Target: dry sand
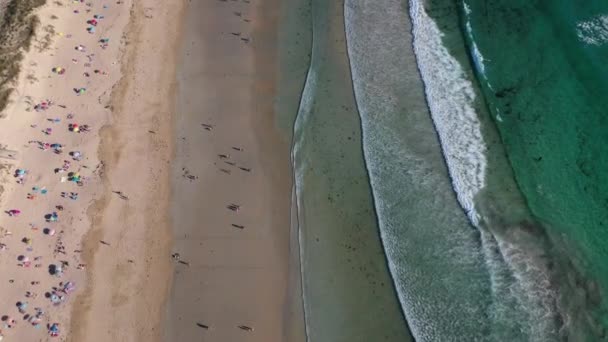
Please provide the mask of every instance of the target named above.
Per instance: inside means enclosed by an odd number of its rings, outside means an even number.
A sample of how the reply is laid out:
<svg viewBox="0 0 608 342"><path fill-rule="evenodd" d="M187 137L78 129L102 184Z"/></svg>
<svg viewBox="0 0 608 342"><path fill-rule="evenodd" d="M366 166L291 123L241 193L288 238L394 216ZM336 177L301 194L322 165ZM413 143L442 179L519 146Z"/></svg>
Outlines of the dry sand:
<svg viewBox="0 0 608 342"><path fill-rule="evenodd" d="M100 164L95 152L99 143L98 129L108 121L110 113L106 106L112 85L121 77L118 63L121 33L128 21L129 13L122 5L113 4L104 9L100 3L89 7L82 3L50 2L37 12L42 22L35 41L22 63L22 71L12 98L13 103L5 110L6 117L0 126L1 143L11 150L15 150L15 156L2 180L4 189L1 203L3 210L18 209L22 211L18 217L1 216L0 221L3 231L0 240L8 248L0 253L0 267L5 281L0 282L0 305L2 313L17 320L17 326L9 328L5 321L1 328L7 339L17 341L31 341L49 338L45 326L50 323L60 323L62 338L70 331L69 308L84 285L84 271L76 268L78 264L86 262L78 251L83 249L80 241L91 225L85 213L91 202L101 194ZM53 306L45 294L64 281L75 281L77 290L58 306ZM36 306L45 312L37 329L25 321L25 314L34 314ZM65 147L60 155L39 148L38 142L59 143ZM68 131L68 123L89 124L93 129L88 134ZM60 180L70 171L79 172L84 179L82 187L73 182ZM69 262L62 277L49 275L49 266ZM95 34L88 34L86 21L92 19L95 14L102 15ZM17 168L28 170L24 184L17 184L17 179L12 176ZM35 111L33 106L47 99L55 103L44 111ZM59 222L45 222L44 216L54 211L59 211ZM28 301L28 306L24 313L19 313L15 305L17 301ZM84 157L81 161L74 160L68 155L68 151L80 151ZM65 173L55 173L54 169L63 167L65 159L72 163ZM30 267L25 267L17 260L22 254L32 261ZM73 200L62 196L62 192L78 192L78 200ZM112 40L105 50L98 41L102 37ZM63 76L51 71L57 66L67 69ZM79 96L72 89L86 86L87 92ZM58 232L53 236L42 233L47 227ZM36 298L25 298L26 290L36 294ZM74 49L79 44L86 46L86 52ZM23 238L31 238L30 246L21 242ZM51 127L52 133L48 136L41 131ZM56 209L57 205L64 206L63 212ZM95 68L108 74L94 73ZM68 112L74 115L73 119L68 119ZM28 200L28 193L36 197ZM31 281L41 282L32 286ZM60 122L48 121L57 118ZM5 235L8 230L13 235Z"/></svg>
<svg viewBox="0 0 608 342"><path fill-rule="evenodd" d="M1 155L16 157L2 171L2 210L20 209L19 217L0 217L0 242L8 247L0 253L0 267L4 276L0 286L0 315L7 315L17 320L15 327L0 326L7 341L51 340L44 325L56 322L61 326L61 340L78 341L129 341L160 340L159 328L171 273L168 255L171 241L167 216L169 199L169 166L171 154L171 115L174 78L173 61L181 7L179 2L143 0L132 6L132 1L90 1L90 7L84 3L68 1L50 1L37 12L42 22L36 40L22 63L22 72L0 128L1 144L13 151ZM68 279L77 283L77 289L60 306L52 306L44 293ZM26 323L14 304L18 301L28 301L26 313L33 314L36 306L45 311L38 329ZM64 160L71 160L69 171L79 171L84 179L84 186L59 181L66 173L54 173L53 169L61 167ZM64 147L62 155L39 149L36 142L61 143ZM51 276L47 268L63 261L70 263L62 277ZM76 133L68 131L68 123L89 124L92 128L91 133ZM59 212L59 222L45 223L44 215L53 211L58 204L65 208ZM94 14L103 15L94 34L88 34L86 21L92 19ZM12 174L18 168L28 169L24 185L17 184ZM47 111L35 112L32 106L46 99L55 103ZM82 161L72 161L66 152L79 150L85 156ZM32 260L31 268L21 267L17 259L22 254ZM63 191L78 192L78 200L72 200L59 196ZM55 65L68 69L62 76L50 71ZM50 237L42 233L44 227L55 229L58 233ZM46 187L48 194L33 193L33 186ZM72 88L87 87L86 93L77 97ZM109 47L102 49L99 38L110 38ZM32 238L31 250L20 240L25 237ZM84 271L75 268L80 263L87 263L86 282ZM111 190L121 190L129 199L122 199ZM55 253L61 240L66 254ZM77 44L86 45L86 53L75 50ZM37 298L25 298L26 291L36 292ZM93 69L105 71L109 75L95 74ZM41 131L52 127L51 136ZM46 119L59 118L61 122L53 123ZM35 194L35 199L26 199L28 193ZM74 119L67 119L67 113L74 113ZM101 245L101 239L110 245Z"/></svg>

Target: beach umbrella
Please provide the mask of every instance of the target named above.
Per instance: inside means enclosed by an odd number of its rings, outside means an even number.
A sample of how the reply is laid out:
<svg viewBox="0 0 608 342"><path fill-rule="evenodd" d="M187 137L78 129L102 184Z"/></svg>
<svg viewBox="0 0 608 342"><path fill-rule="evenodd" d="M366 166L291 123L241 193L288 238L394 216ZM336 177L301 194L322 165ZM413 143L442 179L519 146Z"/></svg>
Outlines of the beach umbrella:
<svg viewBox="0 0 608 342"><path fill-rule="evenodd" d="M72 175L68 174L68 177L69 175L71 181L77 182L80 181L80 177L79 173L72 173Z"/></svg>
<svg viewBox="0 0 608 342"><path fill-rule="evenodd" d="M60 301L59 297L55 294L52 294L50 298L51 302L55 304L60 302Z"/></svg>
<svg viewBox="0 0 608 342"><path fill-rule="evenodd" d="M52 337L56 337L58 336L60 331L59 330L59 324L55 323L53 323L49 328L49 332L51 336Z"/></svg>
<svg viewBox="0 0 608 342"><path fill-rule="evenodd" d="M49 222L56 222L58 220L58 216L56 212L51 213L53 214L49 214L45 215L45 219Z"/></svg>
<svg viewBox="0 0 608 342"><path fill-rule="evenodd" d="M19 302L18 304L18 308L20 311L24 311L27 308L28 304L27 302Z"/></svg>

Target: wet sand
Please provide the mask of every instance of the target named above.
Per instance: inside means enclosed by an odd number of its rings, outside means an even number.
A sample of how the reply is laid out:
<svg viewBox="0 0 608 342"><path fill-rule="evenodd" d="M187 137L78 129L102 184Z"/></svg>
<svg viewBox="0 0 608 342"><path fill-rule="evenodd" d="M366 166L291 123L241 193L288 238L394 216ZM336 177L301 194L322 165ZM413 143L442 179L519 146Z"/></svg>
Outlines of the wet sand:
<svg viewBox="0 0 608 342"><path fill-rule="evenodd" d="M300 280L294 273L300 271L290 267L290 225L291 181L289 143L276 129L273 109L276 92L278 2L273 0L258 1L219 1L190 2L187 9L178 74L178 90L175 123L176 154L173 166L172 210L174 238L173 253L179 253L179 260L174 260L174 276L167 312L166 341L192 341L201 337L208 341L284 341L289 336L302 336L302 325L297 323L298 310L290 306L288 287L289 281ZM251 327L251 332L238 326Z"/></svg>

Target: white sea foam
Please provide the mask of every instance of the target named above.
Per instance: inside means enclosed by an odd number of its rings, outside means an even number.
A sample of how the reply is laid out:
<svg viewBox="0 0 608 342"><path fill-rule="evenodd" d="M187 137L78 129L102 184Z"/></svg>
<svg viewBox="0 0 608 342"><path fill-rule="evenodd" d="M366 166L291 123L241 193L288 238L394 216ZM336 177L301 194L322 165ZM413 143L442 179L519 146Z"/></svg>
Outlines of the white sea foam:
<svg viewBox="0 0 608 342"><path fill-rule="evenodd" d="M501 115L500 116L500 111L497 107L496 110L496 116L495 116L497 121L499 122L503 122L503 119Z"/></svg>
<svg viewBox="0 0 608 342"><path fill-rule="evenodd" d="M410 14L412 21L417 63L405 54L411 46L400 43L403 18L399 17L400 2L388 0L365 1L347 0L345 6L347 41L354 87L362 125L365 156L384 246L397 291L413 335L420 341L466 340L500 340L525 340L536 341L555 340L554 292L549 288L550 274L547 268L542 242L526 234L523 227L511 226L507 234L493 221L480 222L473 200L485 185L486 167L486 150L475 108L475 94L473 84L467 77L468 73L449 53L442 43L442 34L431 18L425 13L420 0L411 0ZM432 118L460 205L479 229L479 235L474 235L453 198L446 199L444 188L450 189L438 165L433 163L431 150L420 149L419 141L411 138L432 135L418 125L420 110L413 99L412 73L403 71L417 64L424 81L425 91ZM450 288L442 288L435 274L448 269ZM475 322L473 329L461 329L467 322ZM433 248L424 249L429 240L434 242ZM420 103L424 104L424 97L420 91ZM431 212L432 219L421 218ZM497 121L502 120L497 109Z"/></svg>
<svg viewBox="0 0 608 342"><path fill-rule="evenodd" d="M470 214L473 224L482 230L473 202L474 196L483 188L486 171L486 149L481 132L481 127L474 108L475 95L473 87L458 62L453 58L442 44L442 34L436 24L425 12L419 0L412 0L410 9L414 30L414 46L419 66L425 85L425 89L434 122L439 135L444 153L459 201ZM541 341L549 337L554 337L557 330L554 319L554 311L555 295L550 286L550 277L547 268L542 242L528 235L523 227L511 227L508 234L493 237L482 231L482 241L486 255L486 262L491 271L494 294L506 293L513 299L513 304L523 308L531 324L523 326L532 341ZM501 304L495 307L498 316L508 315L504 302L511 301L502 295ZM494 248L502 257L492 255ZM514 279L510 281L508 277L509 272ZM485 227L491 231L497 227ZM480 69L484 59L480 58ZM471 10L465 6L465 13ZM496 120L501 121L499 113ZM505 321L497 318L498 322Z"/></svg>
<svg viewBox="0 0 608 342"><path fill-rule="evenodd" d="M461 66L449 53L441 41L442 34L436 24L425 12L419 0L412 0L410 9L414 30L414 48L425 85L425 89L431 111L458 198L461 204L470 214L473 224L482 229L473 203L474 196L483 188L486 171L486 148L474 107L475 95L471 82L467 80ZM556 330L554 318L554 294L550 287L549 273L546 268L544 250L541 242L529 242L538 240L526 233L524 227L511 227L508 234L492 237L486 234L482 234L487 264L491 271L494 292L501 291L508 291L517 304L523 308L532 324L525 326L531 341L540 341L555 334ZM503 256L497 259L489 252L495 248ZM515 279L511 283L505 276L510 272ZM496 314L505 315L502 304ZM502 265L500 259L504 259L507 269ZM492 231L494 227L485 227Z"/></svg>
<svg viewBox="0 0 608 342"><path fill-rule="evenodd" d="M306 123L309 119L313 104L317 80L316 73L312 63L309 67L296 118L294 125L294 135L291 155L291 159L293 170L293 175L295 196L291 199L296 201L292 204L292 208L296 210L298 238L300 265L300 279L304 280L306 275L304 274L305 256L305 247L303 244L304 239L302 233L302 229L305 225L303 211L303 193L304 172L308 167L308 161L305 157L302 151L303 140L305 139L303 131ZM306 283L302 280L302 296L304 316L304 327L307 341L309 338L310 334L309 319L309 311L306 287Z"/></svg>
<svg viewBox="0 0 608 342"><path fill-rule="evenodd" d="M486 148L481 132L481 125L476 114L474 107L476 96L473 86L459 62L452 56L443 44L442 39L443 34L435 22L427 15L420 0L410 0L410 15L412 20L414 40L414 50L417 57L417 61L425 86L425 90L434 123L439 136L444 154L458 199L474 224L478 223L479 215L475 209L474 200L477 193L485 186L486 166Z"/></svg>
<svg viewBox="0 0 608 342"><path fill-rule="evenodd" d="M353 85L362 125L364 155L369 176L383 244L398 295L412 334L416 341L482 340L483 334L492 324L486 320L486 305L491 302L489 295L489 281L478 245L477 235L470 225L460 205L452 195L453 187L448 178L433 125L430 119L422 84L413 54L409 34L405 36L409 16L400 0L346 0L344 15Z"/></svg>
<svg viewBox="0 0 608 342"><path fill-rule="evenodd" d="M485 75L485 60L483 56L479 50L473 36L473 33L469 16L472 12L470 8L466 2L463 2L463 5L466 17L466 30L470 40L472 48L472 54L475 66L482 75Z"/></svg>
<svg viewBox="0 0 608 342"><path fill-rule="evenodd" d="M487 78L486 73L486 64L489 60L484 57L480 51L476 42L475 41L472 28L470 19L470 15L472 12L470 8L466 2L463 2L464 9L466 18L466 25L465 23L467 33L471 46L471 52L474 65L477 70L489 88L494 91L492 86Z"/></svg>
<svg viewBox="0 0 608 342"><path fill-rule="evenodd" d="M598 46L608 43L608 15L601 15L592 19L584 21L577 23L577 34L580 40L588 44Z"/></svg>

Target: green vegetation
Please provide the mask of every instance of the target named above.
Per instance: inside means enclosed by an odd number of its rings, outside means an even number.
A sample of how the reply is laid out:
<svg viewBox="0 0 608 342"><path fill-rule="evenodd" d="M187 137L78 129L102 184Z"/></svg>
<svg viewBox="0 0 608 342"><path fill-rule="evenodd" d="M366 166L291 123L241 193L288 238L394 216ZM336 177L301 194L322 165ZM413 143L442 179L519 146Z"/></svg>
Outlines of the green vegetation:
<svg viewBox="0 0 608 342"><path fill-rule="evenodd" d="M12 89L10 86L12 81L18 76L20 69L20 62L23 57L23 50L28 50L33 36L39 21L35 15L32 15L32 11L36 8L44 4L47 0L11 0L0 18L0 113L7 105Z"/></svg>

